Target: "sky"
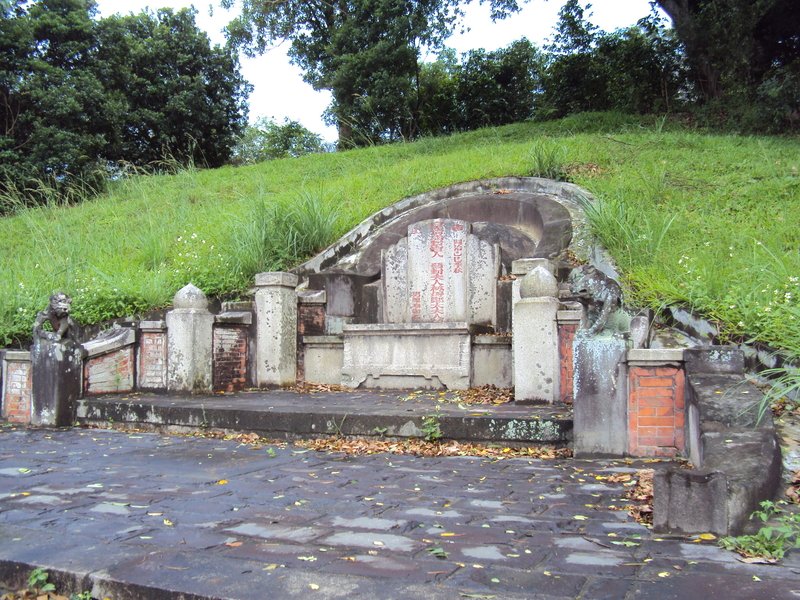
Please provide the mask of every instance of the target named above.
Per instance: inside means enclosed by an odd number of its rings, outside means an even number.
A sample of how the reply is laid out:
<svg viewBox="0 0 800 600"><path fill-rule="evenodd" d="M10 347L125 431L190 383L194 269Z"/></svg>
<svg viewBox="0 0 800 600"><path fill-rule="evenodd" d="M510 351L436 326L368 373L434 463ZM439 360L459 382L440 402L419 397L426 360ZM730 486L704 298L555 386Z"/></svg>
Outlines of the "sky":
<svg viewBox="0 0 800 600"><path fill-rule="evenodd" d="M323 123L322 114L330 102L330 92L318 92L303 81L301 70L290 63L286 53L289 43L284 43L255 58L241 57L242 74L255 87L249 98L250 123L261 117L273 118L280 123L286 118L298 121L310 130L321 135L327 142L336 140L336 129ZM489 6L473 2L466 7L463 33L458 31L445 44L461 54L473 49L496 50L524 36L541 47L552 34L561 4L558 0L531 0L521 11L509 18L493 24L489 19ZM212 43L224 43L223 27L236 15L220 8L217 2L184 0L96 0L102 17L117 13L136 13L147 7L154 10L163 7L177 9L194 5L198 9L197 24L208 33ZM650 12L649 0L597 0L589 20L603 30L610 31L631 25Z"/></svg>

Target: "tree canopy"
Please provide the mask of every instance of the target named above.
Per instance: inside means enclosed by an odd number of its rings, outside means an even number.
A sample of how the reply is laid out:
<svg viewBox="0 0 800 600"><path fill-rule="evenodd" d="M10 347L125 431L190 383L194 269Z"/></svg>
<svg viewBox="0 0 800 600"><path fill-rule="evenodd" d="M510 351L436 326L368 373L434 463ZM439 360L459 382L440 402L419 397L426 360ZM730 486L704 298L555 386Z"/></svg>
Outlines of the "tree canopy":
<svg viewBox="0 0 800 600"><path fill-rule="evenodd" d="M240 5L241 15L228 25L229 40L253 54L261 53L273 43L290 41L289 56L304 70L304 79L316 89L329 89L334 99L328 111L329 119L338 126L340 145L372 140L376 136L391 139L413 136L416 130L414 89L421 49L438 49L462 16L459 0L289 0L278 2L265 2L258 0L221 0L224 7ZM494 17L501 17L518 8L516 0L490 0ZM367 140L355 139L356 132Z"/></svg>
<svg viewBox="0 0 800 600"><path fill-rule="evenodd" d="M237 56L230 47L211 46L206 34L196 27L193 10L167 10L98 19L94 0L13 0L0 6L0 186L26 189L38 180L60 185L79 180L103 180L111 164L122 162L144 167L165 158L218 166L228 160L235 139L245 124L247 85L240 74Z"/></svg>

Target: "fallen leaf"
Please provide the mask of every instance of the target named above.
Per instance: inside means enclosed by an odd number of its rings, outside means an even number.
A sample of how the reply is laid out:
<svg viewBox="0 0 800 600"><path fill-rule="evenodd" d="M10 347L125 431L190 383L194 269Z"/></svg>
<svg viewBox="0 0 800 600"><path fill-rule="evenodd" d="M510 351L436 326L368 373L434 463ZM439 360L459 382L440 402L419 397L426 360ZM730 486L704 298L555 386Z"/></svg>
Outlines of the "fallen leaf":
<svg viewBox="0 0 800 600"><path fill-rule="evenodd" d="M243 542L239 541L233 541L229 542L226 542L225 545L229 547L238 547L242 546Z"/></svg>
<svg viewBox="0 0 800 600"><path fill-rule="evenodd" d="M670 576L670 572L663 571L658 573L658 576L662 578L666 578Z"/></svg>
<svg viewBox="0 0 800 600"><path fill-rule="evenodd" d="M717 536L711 533L703 533L698 536L698 538L702 540L709 541L716 540Z"/></svg>
<svg viewBox="0 0 800 600"><path fill-rule="evenodd" d="M170 519L166 518L163 519L163 524L169 527L175 526L174 525L174 524Z"/></svg>
<svg viewBox="0 0 800 600"><path fill-rule="evenodd" d="M216 482L216 485L226 485L228 482L228 480L226 479L221 479Z"/></svg>
<svg viewBox="0 0 800 600"><path fill-rule="evenodd" d="M573 518L575 520L583 521L588 519L589 518L583 515L574 515Z"/></svg>
<svg viewBox="0 0 800 600"><path fill-rule="evenodd" d="M310 589L315 591L320 589L320 587L319 585L314 583L310 583L309 586Z"/></svg>
<svg viewBox="0 0 800 600"><path fill-rule="evenodd" d="M270 563L272 564L268 564L262 569L265 571L271 571L277 569L279 565L275 563Z"/></svg>

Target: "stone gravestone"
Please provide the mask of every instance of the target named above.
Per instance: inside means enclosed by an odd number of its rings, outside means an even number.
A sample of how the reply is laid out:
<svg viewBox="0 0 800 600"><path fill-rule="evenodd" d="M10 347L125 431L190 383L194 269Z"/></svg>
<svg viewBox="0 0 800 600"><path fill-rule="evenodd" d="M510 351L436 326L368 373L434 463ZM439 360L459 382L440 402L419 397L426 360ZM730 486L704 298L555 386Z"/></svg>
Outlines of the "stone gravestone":
<svg viewBox="0 0 800 600"><path fill-rule="evenodd" d="M58 293L51 296L48 307L38 313L33 329L33 344L31 350L32 385L31 398L31 424L42 426L71 426L74 420L75 404L80 393L83 361L83 349L74 339L76 325L69 315L72 300L66 294ZM52 330L44 328L49 323Z"/></svg>
<svg viewBox="0 0 800 600"><path fill-rule="evenodd" d="M496 282L500 267L499 248L470 233L471 226L468 222L452 219L434 219L411 224L407 230L408 236L382 253L381 295L383 322L378 324L350 324L343 327L344 338L342 380L344 385L390 388L423 387L462 389L469 387L471 370L470 325L492 326L496 321Z"/></svg>
<svg viewBox="0 0 800 600"><path fill-rule="evenodd" d="M384 317L385 323L441 323L464 322L470 324L493 325L496 320L496 282L499 271L499 248L470 233L471 227L468 222L452 219L433 219L412 224L407 228L408 236L384 252L382 264L382 282Z"/></svg>

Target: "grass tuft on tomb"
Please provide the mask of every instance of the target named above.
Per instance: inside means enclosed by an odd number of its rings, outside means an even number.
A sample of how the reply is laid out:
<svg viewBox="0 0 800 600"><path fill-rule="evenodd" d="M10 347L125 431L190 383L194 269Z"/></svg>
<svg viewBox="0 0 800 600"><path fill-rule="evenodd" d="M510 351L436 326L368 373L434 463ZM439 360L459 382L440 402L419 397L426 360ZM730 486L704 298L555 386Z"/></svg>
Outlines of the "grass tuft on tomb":
<svg viewBox="0 0 800 600"><path fill-rule="evenodd" d="M525 123L406 143L212 170L187 169L174 174L135 176L112 183L108 194L70 207L53 202L39 209L22 208L0 221L0 346L26 343L34 316L55 289L72 294L75 317L86 324L167 306L177 290L190 281L212 296L235 298L245 294L258 271L288 268L328 244L374 212L405 197L460 182L511 175L527 175L545 166L588 190L599 200L590 213L594 229L620 266L628 302L657 308L680 303L720 323L727 338L760 340L800 356L800 227L800 138L721 135L689 129L676 121L595 112L546 123ZM6 206L15 199L0 198Z"/></svg>

